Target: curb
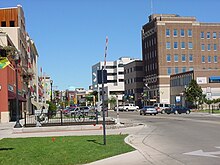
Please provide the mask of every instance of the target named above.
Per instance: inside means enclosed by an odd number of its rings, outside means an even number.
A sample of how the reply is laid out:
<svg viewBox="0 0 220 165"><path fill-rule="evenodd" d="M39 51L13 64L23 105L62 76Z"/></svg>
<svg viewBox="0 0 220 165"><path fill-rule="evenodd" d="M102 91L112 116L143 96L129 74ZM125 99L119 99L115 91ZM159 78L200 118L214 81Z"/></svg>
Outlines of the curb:
<svg viewBox="0 0 220 165"><path fill-rule="evenodd" d="M48 132L58 132L75 131L83 131L96 130L100 130L102 129L102 125L100 124L96 125L88 125L68 126L64 126L48 127L30 127L32 128L28 127L18 128L13 128L13 134L29 133L33 133Z"/></svg>

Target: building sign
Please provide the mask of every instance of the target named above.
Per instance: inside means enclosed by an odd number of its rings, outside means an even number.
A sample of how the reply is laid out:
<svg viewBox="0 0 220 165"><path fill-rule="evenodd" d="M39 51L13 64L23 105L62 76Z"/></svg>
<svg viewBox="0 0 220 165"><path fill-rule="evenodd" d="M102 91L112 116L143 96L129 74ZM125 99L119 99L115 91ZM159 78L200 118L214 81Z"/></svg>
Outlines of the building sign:
<svg viewBox="0 0 220 165"><path fill-rule="evenodd" d="M205 77L197 77L197 84L207 84L207 78Z"/></svg>
<svg viewBox="0 0 220 165"><path fill-rule="evenodd" d="M180 96L176 96L176 103L179 103L181 101L181 97Z"/></svg>
<svg viewBox="0 0 220 165"><path fill-rule="evenodd" d="M208 100L212 99L212 93L211 92L207 92L206 95L206 97Z"/></svg>

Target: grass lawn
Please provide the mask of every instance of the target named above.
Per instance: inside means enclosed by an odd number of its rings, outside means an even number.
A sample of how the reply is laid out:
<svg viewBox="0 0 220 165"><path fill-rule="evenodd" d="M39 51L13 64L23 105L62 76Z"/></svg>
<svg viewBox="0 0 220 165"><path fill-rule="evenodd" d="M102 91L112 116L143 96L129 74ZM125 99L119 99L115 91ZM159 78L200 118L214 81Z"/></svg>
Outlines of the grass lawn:
<svg viewBox="0 0 220 165"><path fill-rule="evenodd" d="M3 165L14 165L12 164L21 165L66 165L83 164L91 162L116 155L135 150L124 142L124 138L128 135L108 135L106 138L107 143L105 147L103 144L103 136L74 136L52 137L47 137L25 138L7 138L0 140L0 164Z"/></svg>
<svg viewBox="0 0 220 165"><path fill-rule="evenodd" d="M220 110L213 110L209 109L211 110L207 109L202 109L204 110L198 110L194 112L198 112L209 113L219 114L220 112Z"/></svg>

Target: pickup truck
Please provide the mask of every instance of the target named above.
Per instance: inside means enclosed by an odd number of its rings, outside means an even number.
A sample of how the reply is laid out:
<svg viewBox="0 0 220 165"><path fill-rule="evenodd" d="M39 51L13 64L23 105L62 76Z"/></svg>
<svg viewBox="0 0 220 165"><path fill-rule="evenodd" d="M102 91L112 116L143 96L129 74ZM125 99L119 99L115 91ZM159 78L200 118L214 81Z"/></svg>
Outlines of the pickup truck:
<svg viewBox="0 0 220 165"><path fill-rule="evenodd" d="M118 107L119 111L133 111L139 109L139 107L134 105L135 104L124 104L126 105L122 105Z"/></svg>

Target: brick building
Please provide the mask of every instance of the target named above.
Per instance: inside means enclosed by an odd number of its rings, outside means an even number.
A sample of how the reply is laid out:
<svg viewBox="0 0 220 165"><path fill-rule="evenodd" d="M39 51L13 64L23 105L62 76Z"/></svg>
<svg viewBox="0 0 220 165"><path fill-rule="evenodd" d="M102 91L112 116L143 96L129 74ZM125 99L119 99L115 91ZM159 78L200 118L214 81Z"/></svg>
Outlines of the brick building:
<svg viewBox="0 0 220 165"><path fill-rule="evenodd" d="M220 71L220 65L219 61L220 51L220 23L202 23L197 21L195 17L184 17L173 14L154 14L149 16L149 22L145 24L142 28L142 55L145 68L144 67L145 75L145 84L148 84L148 92L150 97L152 101L170 103L170 75L184 72L193 70L200 71L204 71L211 70Z"/></svg>

